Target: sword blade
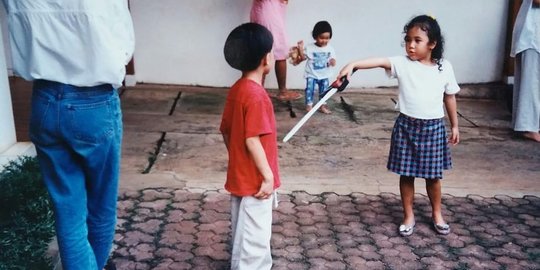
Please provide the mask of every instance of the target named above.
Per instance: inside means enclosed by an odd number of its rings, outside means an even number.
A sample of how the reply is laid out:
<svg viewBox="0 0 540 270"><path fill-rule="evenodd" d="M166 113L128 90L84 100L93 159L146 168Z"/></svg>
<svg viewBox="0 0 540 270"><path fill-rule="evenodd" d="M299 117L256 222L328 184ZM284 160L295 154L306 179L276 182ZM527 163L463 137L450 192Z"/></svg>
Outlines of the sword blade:
<svg viewBox="0 0 540 270"><path fill-rule="evenodd" d="M328 99L336 93L338 89L334 88L333 88L327 92L322 99L317 102L313 108L290 130L288 134L284 137L283 142L287 142L308 120Z"/></svg>

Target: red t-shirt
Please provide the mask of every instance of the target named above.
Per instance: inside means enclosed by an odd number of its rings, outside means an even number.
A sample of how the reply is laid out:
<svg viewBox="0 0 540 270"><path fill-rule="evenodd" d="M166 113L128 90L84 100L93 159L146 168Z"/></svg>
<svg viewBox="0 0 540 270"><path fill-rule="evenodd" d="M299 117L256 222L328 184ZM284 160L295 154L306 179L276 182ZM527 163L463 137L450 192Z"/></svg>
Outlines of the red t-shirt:
<svg viewBox="0 0 540 270"><path fill-rule="evenodd" d="M255 164L249 152L245 143L246 139L251 137L260 136L260 140L270 167L273 173L274 179L274 189L280 186L277 149L277 136L276 125L273 106L265 89L257 83L251 80L240 78L231 88L227 97L220 128L221 133L229 137L229 158L227 176L225 187L231 194L238 196L251 196L255 194L259 191L263 178Z"/></svg>

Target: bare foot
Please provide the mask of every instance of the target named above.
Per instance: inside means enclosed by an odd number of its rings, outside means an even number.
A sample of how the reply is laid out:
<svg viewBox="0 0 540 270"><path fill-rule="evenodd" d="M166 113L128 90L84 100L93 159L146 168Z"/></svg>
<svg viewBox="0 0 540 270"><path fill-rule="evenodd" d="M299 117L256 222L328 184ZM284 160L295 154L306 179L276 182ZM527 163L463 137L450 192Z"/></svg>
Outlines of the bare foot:
<svg viewBox="0 0 540 270"><path fill-rule="evenodd" d="M312 105L306 105L306 109L305 107L306 112L308 112L312 110Z"/></svg>
<svg viewBox="0 0 540 270"><path fill-rule="evenodd" d="M331 112L327 105L323 105L320 107L320 111L325 114L331 114Z"/></svg>
<svg viewBox="0 0 540 270"><path fill-rule="evenodd" d="M277 99L281 101L289 101L296 100L302 98L302 95L296 92L291 91L287 90L280 90L280 91L277 96Z"/></svg>
<svg viewBox="0 0 540 270"><path fill-rule="evenodd" d="M540 142L540 133L538 132L523 132L522 135L524 138L532 140L538 142Z"/></svg>

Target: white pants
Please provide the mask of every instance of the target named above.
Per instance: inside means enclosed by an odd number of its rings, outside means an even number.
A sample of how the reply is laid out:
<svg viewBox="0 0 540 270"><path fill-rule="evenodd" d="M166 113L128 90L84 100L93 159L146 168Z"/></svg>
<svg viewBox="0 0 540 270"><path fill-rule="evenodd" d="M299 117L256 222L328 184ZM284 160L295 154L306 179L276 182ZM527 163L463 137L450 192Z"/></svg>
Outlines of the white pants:
<svg viewBox="0 0 540 270"><path fill-rule="evenodd" d="M275 191L269 199L261 200L251 196L240 197L231 195L232 246L231 267L232 270L260 270L271 269L272 265L272 260L270 246L270 242L272 231L272 206L277 204L277 195Z"/></svg>
<svg viewBox="0 0 540 270"><path fill-rule="evenodd" d="M512 123L514 131L520 131L539 132L540 128L540 53L533 49L529 49L520 53L516 56L515 75L513 98L513 114Z"/></svg>

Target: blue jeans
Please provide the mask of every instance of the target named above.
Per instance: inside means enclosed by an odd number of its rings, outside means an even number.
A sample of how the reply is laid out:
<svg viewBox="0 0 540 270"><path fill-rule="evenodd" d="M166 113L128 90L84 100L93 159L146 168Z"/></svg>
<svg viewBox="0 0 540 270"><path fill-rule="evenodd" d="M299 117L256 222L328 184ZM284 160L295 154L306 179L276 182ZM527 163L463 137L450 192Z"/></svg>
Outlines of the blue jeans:
<svg viewBox="0 0 540 270"><path fill-rule="evenodd" d="M122 129L120 102L117 92L111 85L103 85L92 87L80 87L49 81L39 80L33 83L32 110L30 122L30 137L36 148L43 178L53 204L55 217L55 226L63 269L81 269L102 270L107 260L113 243L116 220L116 207L121 149Z"/></svg>
<svg viewBox="0 0 540 270"><path fill-rule="evenodd" d="M313 100L315 88L315 84L316 85L318 86L319 94L319 100L323 97L326 92L326 91L329 86L329 80L327 79L321 79L309 78L310 77L306 78L305 100L306 105L313 105Z"/></svg>

